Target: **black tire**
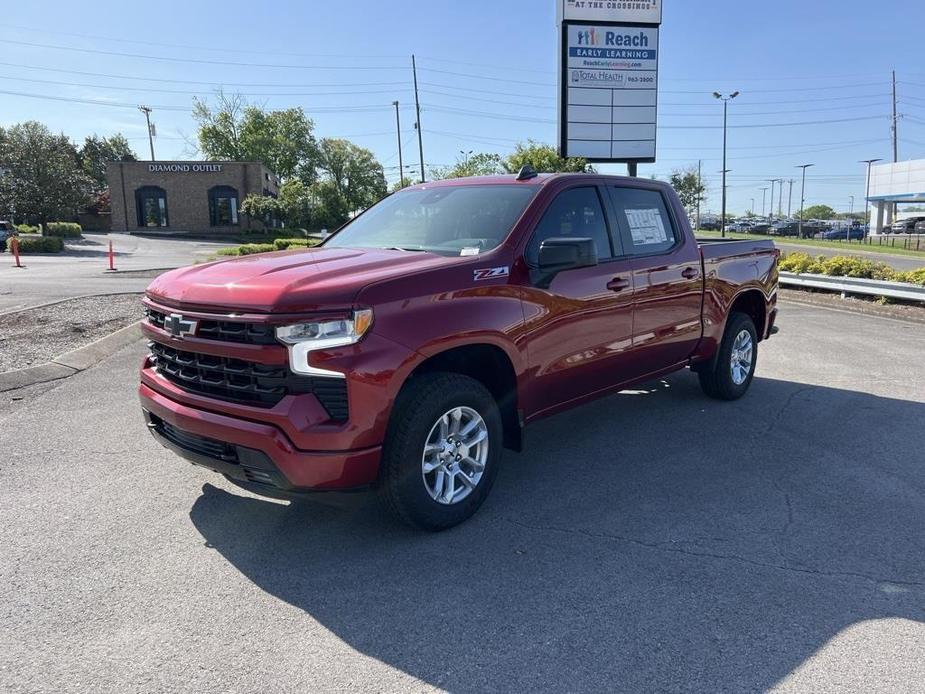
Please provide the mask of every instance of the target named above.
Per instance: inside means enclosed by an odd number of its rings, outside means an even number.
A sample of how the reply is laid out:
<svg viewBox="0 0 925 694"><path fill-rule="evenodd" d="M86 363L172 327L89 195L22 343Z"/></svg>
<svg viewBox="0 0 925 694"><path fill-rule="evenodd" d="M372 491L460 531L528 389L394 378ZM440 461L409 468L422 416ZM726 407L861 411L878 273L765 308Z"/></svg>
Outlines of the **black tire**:
<svg viewBox="0 0 925 694"><path fill-rule="evenodd" d="M701 369L698 373L700 384L704 393L712 398L729 401L738 399L746 393L753 379L757 362L758 348L757 332L750 316L734 311L730 316L717 354L712 364ZM744 330L749 332L752 343L752 355L749 372L743 382L738 384L734 382L731 368L733 345L736 337Z"/></svg>
<svg viewBox="0 0 925 694"><path fill-rule="evenodd" d="M503 443L503 426L498 406L490 392L479 382L467 376L440 372L414 377L402 389L392 412L381 464L382 493L389 507L399 518L412 527L432 531L444 530L465 521L477 511L489 493L499 469ZM422 457L426 441L437 420L456 407L467 407L475 410L484 421L488 431L488 456L482 476L475 487L464 499L452 504L442 504L432 498L425 486L422 468Z"/></svg>

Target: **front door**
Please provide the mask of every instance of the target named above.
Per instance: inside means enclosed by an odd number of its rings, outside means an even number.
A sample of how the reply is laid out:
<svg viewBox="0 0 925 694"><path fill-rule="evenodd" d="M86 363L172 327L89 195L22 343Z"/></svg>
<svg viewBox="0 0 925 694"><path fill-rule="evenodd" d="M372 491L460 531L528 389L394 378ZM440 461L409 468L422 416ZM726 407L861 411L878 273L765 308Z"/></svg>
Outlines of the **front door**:
<svg viewBox="0 0 925 694"><path fill-rule="evenodd" d="M683 234L670 213L667 201L659 189L610 185L608 189L624 245L631 260L634 289L634 360L645 374L682 362L691 355L702 335L701 319L703 288L701 256L699 248L693 240Z"/></svg>
<svg viewBox="0 0 925 694"><path fill-rule="evenodd" d="M632 348L633 320L633 294L632 261L623 257L621 241L610 229L602 203L603 190L595 186L581 186L563 191L550 203L526 248L525 259L529 266L536 267L542 240L554 237L588 237L595 241L599 262L596 266L560 272L546 289L527 285L523 290L526 327L526 348L532 373L525 399L527 417L626 380L626 361L620 358Z"/></svg>

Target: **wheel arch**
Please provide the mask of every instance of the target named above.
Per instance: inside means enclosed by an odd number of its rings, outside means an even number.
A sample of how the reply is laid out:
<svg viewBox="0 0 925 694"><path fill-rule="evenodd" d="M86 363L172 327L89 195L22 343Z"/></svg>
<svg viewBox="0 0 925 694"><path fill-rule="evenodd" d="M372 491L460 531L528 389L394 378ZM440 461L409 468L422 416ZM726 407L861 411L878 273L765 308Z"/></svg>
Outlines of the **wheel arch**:
<svg viewBox="0 0 925 694"><path fill-rule="evenodd" d="M500 411L504 428L504 447L519 451L523 448L523 428L519 409L518 374L514 361L506 349L490 341L478 341L445 345L423 353L424 359L413 368L402 384L402 389L413 379L424 374L439 372L456 373L470 377L484 385L494 398Z"/></svg>

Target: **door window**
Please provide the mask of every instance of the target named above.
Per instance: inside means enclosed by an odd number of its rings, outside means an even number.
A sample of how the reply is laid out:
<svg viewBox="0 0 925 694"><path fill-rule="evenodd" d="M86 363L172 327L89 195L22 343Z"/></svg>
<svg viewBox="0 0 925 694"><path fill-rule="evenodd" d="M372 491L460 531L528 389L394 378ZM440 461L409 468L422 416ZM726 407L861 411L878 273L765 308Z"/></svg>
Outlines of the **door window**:
<svg viewBox="0 0 925 694"><path fill-rule="evenodd" d="M667 209L664 198L660 192L651 190L615 187L611 187L610 191L618 221L625 231L624 235L633 255L648 255L666 252L678 244L679 238Z"/></svg>
<svg viewBox="0 0 925 694"><path fill-rule="evenodd" d="M595 244L599 260L606 260L614 257L612 246L599 195L595 187L582 187L568 190L559 194L548 207L526 248L525 257L528 264L534 267L538 266L539 250L543 241L550 238L560 237L591 238Z"/></svg>

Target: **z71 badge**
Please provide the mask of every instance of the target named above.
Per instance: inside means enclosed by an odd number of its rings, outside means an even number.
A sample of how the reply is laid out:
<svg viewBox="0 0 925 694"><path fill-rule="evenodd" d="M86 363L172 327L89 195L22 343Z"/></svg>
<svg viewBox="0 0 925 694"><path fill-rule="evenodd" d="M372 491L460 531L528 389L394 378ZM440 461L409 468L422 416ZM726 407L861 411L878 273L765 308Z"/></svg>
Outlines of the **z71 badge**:
<svg viewBox="0 0 925 694"><path fill-rule="evenodd" d="M510 274L508 265L499 267L474 270L474 280L478 281L506 277Z"/></svg>

